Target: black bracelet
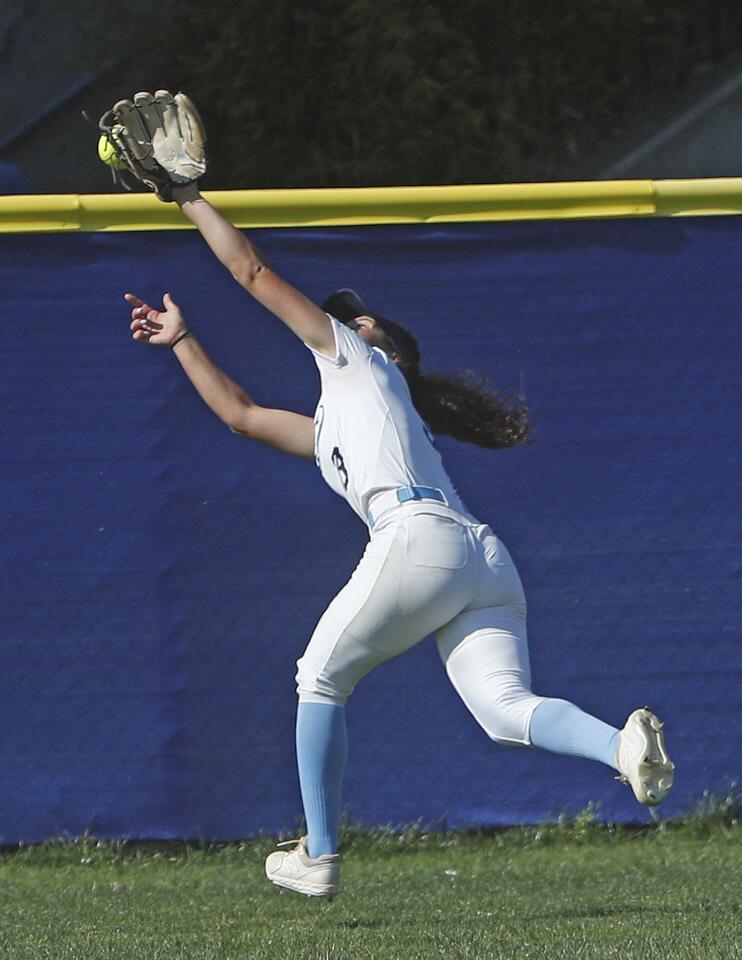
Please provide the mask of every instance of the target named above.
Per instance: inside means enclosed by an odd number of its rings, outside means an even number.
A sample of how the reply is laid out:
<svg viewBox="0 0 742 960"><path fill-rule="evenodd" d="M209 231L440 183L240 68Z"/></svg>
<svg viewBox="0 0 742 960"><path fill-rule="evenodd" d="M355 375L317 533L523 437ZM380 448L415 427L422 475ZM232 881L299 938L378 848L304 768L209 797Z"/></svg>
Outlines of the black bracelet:
<svg viewBox="0 0 742 960"><path fill-rule="evenodd" d="M177 337L170 345L171 349L174 349L175 346L184 339L191 335L191 332L188 330L186 330Z"/></svg>

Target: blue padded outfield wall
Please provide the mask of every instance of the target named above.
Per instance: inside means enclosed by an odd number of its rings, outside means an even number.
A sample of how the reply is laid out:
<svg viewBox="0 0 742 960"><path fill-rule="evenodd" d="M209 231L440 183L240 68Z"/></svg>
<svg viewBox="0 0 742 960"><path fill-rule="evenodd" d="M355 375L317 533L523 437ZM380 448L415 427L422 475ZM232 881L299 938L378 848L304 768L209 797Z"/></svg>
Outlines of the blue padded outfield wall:
<svg viewBox="0 0 742 960"><path fill-rule="evenodd" d="M323 484L316 466L234 437L201 403L171 354L131 342L124 290L155 300L170 290L211 355L263 403L313 414L319 380L309 351L230 280L194 232L0 236L2 307L2 658L0 668L0 844L91 832L98 837L226 839L296 827L300 807L293 748L294 666L322 610L351 573L366 541L364 525ZM711 217L261 230L257 239L274 268L316 300L340 286L353 286L376 309L406 322L420 338L427 370L481 370L501 389L525 394L537 429L533 446L495 453L441 438L439 448L464 499L508 543L526 586L535 692L569 698L618 726L635 707L648 704L667 722L668 742L678 767L676 790L662 813L676 815L710 790L724 790L740 771L740 704L742 344L742 217ZM350 758L345 801L350 818L370 825L432 820L449 827L538 821L597 802L607 820L648 820L648 814L606 767L491 743L458 701L430 640L366 678L349 703Z"/></svg>

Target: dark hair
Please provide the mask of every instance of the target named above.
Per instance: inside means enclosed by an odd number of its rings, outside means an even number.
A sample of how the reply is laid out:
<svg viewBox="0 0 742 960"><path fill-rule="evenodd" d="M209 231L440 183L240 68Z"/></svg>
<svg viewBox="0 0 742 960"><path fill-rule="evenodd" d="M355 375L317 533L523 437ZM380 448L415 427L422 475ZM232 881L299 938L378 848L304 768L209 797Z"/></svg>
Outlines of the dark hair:
<svg viewBox="0 0 742 960"><path fill-rule="evenodd" d="M419 371L420 354L416 338L402 325L376 314L372 315L384 332L388 341L386 348L400 357L399 368L407 380L414 406L433 432L491 449L510 447L530 442L530 426L527 407L491 387L486 379L471 372L449 375L435 373L423 374Z"/></svg>
<svg viewBox="0 0 742 960"><path fill-rule="evenodd" d="M351 324L355 318L366 315L374 319L385 335L384 349L390 354L397 354L400 360L399 367L407 380L414 406L433 432L491 449L510 447L529 442L530 426L527 417L527 408L490 387L486 379L469 372L455 375L421 374L419 370L420 356L417 340L404 326L368 309L356 292L348 287L336 291L324 301L321 308L345 324Z"/></svg>

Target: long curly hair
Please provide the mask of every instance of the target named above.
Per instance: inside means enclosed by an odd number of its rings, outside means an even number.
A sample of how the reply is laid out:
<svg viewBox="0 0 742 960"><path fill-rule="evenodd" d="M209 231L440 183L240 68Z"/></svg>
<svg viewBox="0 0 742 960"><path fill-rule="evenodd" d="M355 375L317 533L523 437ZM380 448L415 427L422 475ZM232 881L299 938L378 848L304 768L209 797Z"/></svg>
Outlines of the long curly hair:
<svg viewBox="0 0 742 960"><path fill-rule="evenodd" d="M491 387L485 378L469 373L450 375L421 373L419 367L421 359L417 340L406 327L370 310L353 289L344 288L334 292L322 303L322 308L341 322L353 326L355 319L364 316L372 317L383 332L382 348L391 356L397 355L399 368L406 378L414 406L433 432L491 449L510 447L531 442L527 407Z"/></svg>
<svg viewBox="0 0 742 960"><path fill-rule="evenodd" d="M385 346L387 352L398 354L400 370L406 378L414 405L422 418L434 433L451 436L458 440L493 449L511 447L531 442L531 427L526 406L491 387L486 378L470 372L448 375L436 373L420 373L420 354L416 339L404 326L377 314L371 314L382 329L388 342Z"/></svg>

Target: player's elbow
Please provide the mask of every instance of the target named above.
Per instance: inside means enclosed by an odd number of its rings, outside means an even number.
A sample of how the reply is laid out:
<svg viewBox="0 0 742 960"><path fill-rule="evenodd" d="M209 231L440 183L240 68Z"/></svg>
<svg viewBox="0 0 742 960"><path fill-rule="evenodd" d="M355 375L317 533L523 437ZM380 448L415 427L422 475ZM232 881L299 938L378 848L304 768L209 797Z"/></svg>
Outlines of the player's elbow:
<svg viewBox="0 0 742 960"><path fill-rule="evenodd" d="M255 278L254 271L239 262L229 267L230 272L234 280L244 288L249 291L254 283Z"/></svg>
<svg viewBox="0 0 742 960"><path fill-rule="evenodd" d="M255 415L257 408L255 404L241 404L230 413L230 415L224 418L224 421L232 433L242 438L251 439L256 439L256 417Z"/></svg>
<svg viewBox="0 0 742 960"><path fill-rule="evenodd" d="M251 257L240 256L228 264L228 268L233 278L246 290L251 291L258 277L265 269L265 265Z"/></svg>

